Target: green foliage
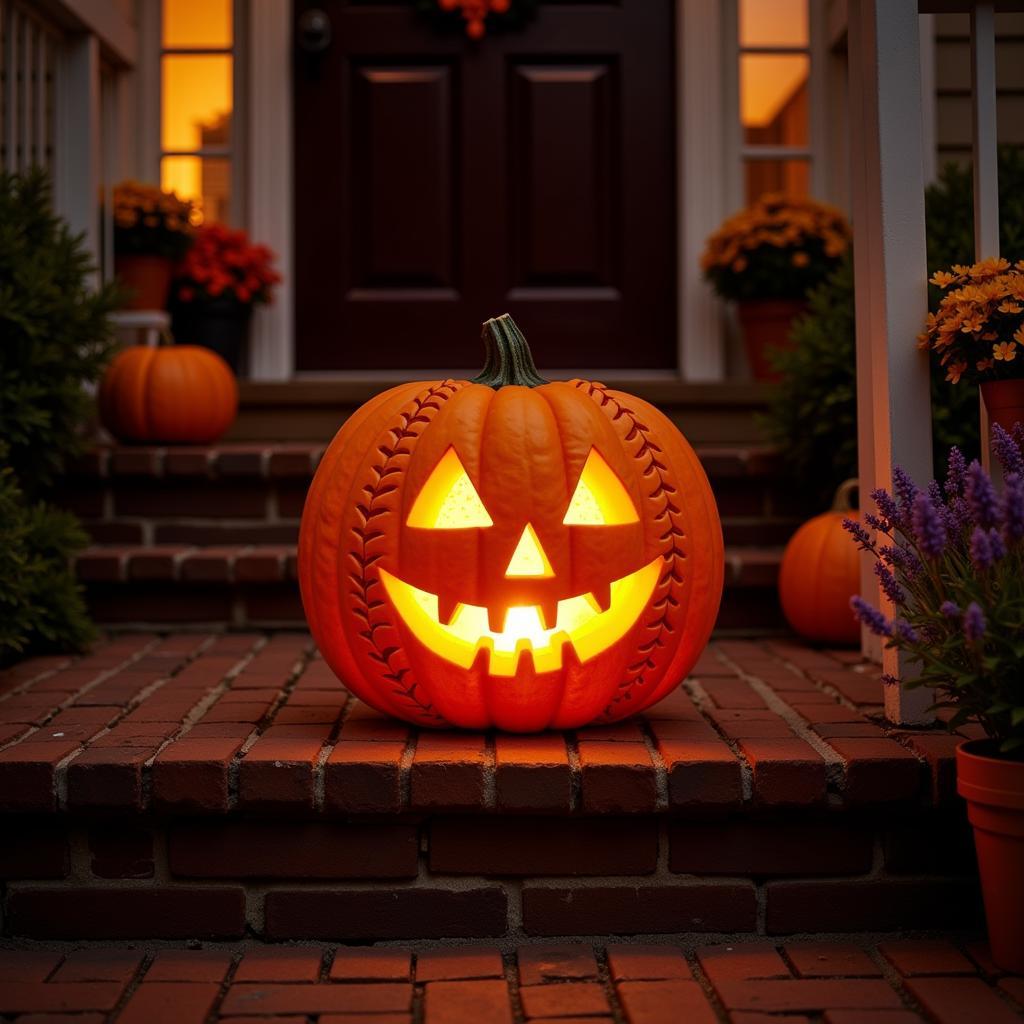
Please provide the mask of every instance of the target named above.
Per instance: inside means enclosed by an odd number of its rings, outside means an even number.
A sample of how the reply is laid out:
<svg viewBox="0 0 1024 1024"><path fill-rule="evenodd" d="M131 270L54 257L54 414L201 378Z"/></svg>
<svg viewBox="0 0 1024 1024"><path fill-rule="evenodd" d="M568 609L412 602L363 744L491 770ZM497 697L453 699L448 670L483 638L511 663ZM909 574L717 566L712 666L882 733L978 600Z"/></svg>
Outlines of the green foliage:
<svg viewBox="0 0 1024 1024"><path fill-rule="evenodd" d="M772 360L784 377L767 416L768 433L784 452L797 479L805 482L808 497L825 504L840 482L857 473L856 436L854 297L850 257L809 295L810 311L794 325L795 350L775 352ZM926 193L928 273L973 262L973 189L971 169L948 163ZM940 367L933 360L931 378L935 475L940 476L949 451L956 445L971 459L979 452L979 400L976 386L948 384ZM1012 261L1024 259L1024 147L1002 146L999 152L1001 254ZM933 286L929 292L931 309L936 309L942 292Z"/></svg>
<svg viewBox="0 0 1024 1024"><path fill-rule="evenodd" d="M782 375L771 406L767 424L773 440L785 451L788 470L814 500L825 506L840 482L857 474L854 299L852 257L848 253L825 281L808 294L809 310L795 322L792 334L794 347L772 353L772 362Z"/></svg>
<svg viewBox="0 0 1024 1024"><path fill-rule="evenodd" d="M94 634L69 561L88 541L74 516L42 500L59 478L67 459L83 445L82 429L94 406L83 385L96 380L112 350L108 315L117 298L111 288L92 290L93 268L81 242L51 210L49 185L42 171L22 176L0 175L0 439L0 640L0 663L29 651L81 649Z"/></svg>
<svg viewBox="0 0 1024 1024"><path fill-rule="evenodd" d="M0 435L8 446L7 460L24 492L32 497L54 484L67 458L81 448L80 428L92 411L92 400L83 389L83 383L96 380L112 348L107 318L117 299L112 287L92 291L90 261L80 241L51 210L49 185L44 173L36 171L21 177L0 174Z"/></svg>
<svg viewBox="0 0 1024 1024"><path fill-rule="evenodd" d="M69 555L87 544L87 538L73 515L40 502L27 504L10 468L0 468L0 587L0 665L34 650L78 650L89 644L95 636L81 593L69 569Z"/></svg>

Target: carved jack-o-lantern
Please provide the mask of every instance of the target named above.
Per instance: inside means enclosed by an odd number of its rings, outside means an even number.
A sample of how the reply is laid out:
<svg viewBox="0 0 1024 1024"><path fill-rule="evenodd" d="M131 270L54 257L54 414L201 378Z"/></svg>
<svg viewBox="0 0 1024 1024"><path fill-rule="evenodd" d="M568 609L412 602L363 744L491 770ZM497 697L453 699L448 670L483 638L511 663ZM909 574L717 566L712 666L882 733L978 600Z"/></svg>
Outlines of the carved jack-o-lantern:
<svg viewBox="0 0 1024 1024"><path fill-rule="evenodd" d="M526 731L617 720L650 705L679 684L705 646L717 613L723 582L723 548L717 509L705 475L687 441L662 413L639 399L588 381L546 382L537 373L524 339L508 316L484 324L487 366L476 380L411 383L391 389L361 407L340 430L322 460L305 505L299 547L299 576L307 619L325 660L358 697L380 710L419 724Z"/></svg>

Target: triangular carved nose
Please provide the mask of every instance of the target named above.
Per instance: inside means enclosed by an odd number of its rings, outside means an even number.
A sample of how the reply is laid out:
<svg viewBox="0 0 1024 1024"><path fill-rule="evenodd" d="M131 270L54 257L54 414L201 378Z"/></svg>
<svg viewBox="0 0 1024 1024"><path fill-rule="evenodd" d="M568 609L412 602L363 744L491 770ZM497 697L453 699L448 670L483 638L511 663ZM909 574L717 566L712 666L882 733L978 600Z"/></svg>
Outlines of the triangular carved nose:
<svg viewBox="0 0 1024 1024"><path fill-rule="evenodd" d="M547 557L532 524L528 523L524 528L505 573L507 578L548 578L554 575Z"/></svg>

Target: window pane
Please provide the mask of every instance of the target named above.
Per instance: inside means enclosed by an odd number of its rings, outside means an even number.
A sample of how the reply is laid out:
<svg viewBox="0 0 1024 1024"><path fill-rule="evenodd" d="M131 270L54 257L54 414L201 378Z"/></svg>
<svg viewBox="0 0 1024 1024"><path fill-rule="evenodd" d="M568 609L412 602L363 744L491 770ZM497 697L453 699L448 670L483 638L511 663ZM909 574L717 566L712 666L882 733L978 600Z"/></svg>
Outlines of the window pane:
<svg viewBox="0 0 1024 1024"><path fill-rule="evenodd" d="M808 138L808 88L809 58L804 55L775 55L743 54L740 58L740 102L745 141L749 144L806 145Z"/></svg>
<svg viewBox="0 0 1024 1024"><path fill-rule="evenodd" d="M748 205L754 202L765 193L779 192L791 195L806 196L809 192L809 160L747 160L745 164L746 201Z"/></svg>
<svg viewBox="0 0 1024 1024"><path fill-rule="evenodd" d="M740 46L808 46L808 11L807 0L740 0L739 8Z"/></svg>
<svg viewBox="0 0 1024 1024"><path fill-rule="evenodd" d="M223 157L175 156L163 158L161 162L161 185L164 189L173 190L182 198L190 199L196 204L199 222L230 223L231 173L231 161Z"/></svg>
<svg viewBox="0 0 1024 1024"><path fill-rule="evenodd" d="M163 46L169 48L179 47L188 48L230 48L232 44L232 0L163 0Z"/></svg>
<svg viewBox="0 0 1024 1024"><path fill-rule="evenodd" d="M203 147L226 146L230 140L230 118L232 107L232 59L229 55L207 56L167 56L163 57L162 148L166 150L195 150Z"/></svg>

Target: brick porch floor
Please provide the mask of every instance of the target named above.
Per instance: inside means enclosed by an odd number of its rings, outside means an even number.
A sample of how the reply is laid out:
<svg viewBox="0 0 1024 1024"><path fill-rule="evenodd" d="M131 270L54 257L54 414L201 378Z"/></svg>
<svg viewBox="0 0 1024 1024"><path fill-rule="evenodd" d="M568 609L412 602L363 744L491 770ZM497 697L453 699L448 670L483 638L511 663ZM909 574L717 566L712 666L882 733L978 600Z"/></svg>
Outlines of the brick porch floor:
<svg viewBox="0 0 1024 1024"><path fill-rule="evenodd" d="M524 946L503 955L496 947L470 946L413 950L400 947L312 947L172 949L113 948L0 950L0 1015L27 1024L102 1024L204 1024L208 1022L299 1024L314 1020L324 1024L510 1024L514 1022L596 1024L613 1021L631 1024L809 1024L810 1020L833 1024L1002 1024L1024 1018L1024 977L1000 976L979 944L958 945L948 940L884 938L873 943L821 940L685 946L635 944Z"/></svg>

